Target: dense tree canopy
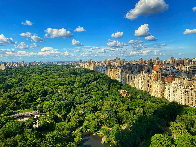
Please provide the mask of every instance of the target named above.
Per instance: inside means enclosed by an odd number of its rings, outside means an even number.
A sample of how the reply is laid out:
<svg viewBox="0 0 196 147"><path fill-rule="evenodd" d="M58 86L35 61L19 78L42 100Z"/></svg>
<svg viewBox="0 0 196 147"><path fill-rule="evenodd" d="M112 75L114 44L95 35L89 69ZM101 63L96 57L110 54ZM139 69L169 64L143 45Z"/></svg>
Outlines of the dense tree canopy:
<svg viewBox="0 0 196 147"><path fill-rule="evenodd" d="M87 132L91 132L96 133L105 138L105 142L111 142L121 147L128 146L138 146L150 136L151 138L151 146L196 146L195 142L196 126L196 111L194 108L184 107L174 102L170 103L165 99L160 99L149 95L147 92L138 90L128 85L123 85L117 81L111 79L104 74L71 66L42 65L38 66L32 66L9 69L0 72L0 144L3 146L67 146L76 146L80 144L82 140L82 133ZM39 111L40 118L31 118L26 121L18 121L9 116L20 111ZM131 96L122 97L119 90L126 90ZM32 127L38 123L38 128Z"/></svg>

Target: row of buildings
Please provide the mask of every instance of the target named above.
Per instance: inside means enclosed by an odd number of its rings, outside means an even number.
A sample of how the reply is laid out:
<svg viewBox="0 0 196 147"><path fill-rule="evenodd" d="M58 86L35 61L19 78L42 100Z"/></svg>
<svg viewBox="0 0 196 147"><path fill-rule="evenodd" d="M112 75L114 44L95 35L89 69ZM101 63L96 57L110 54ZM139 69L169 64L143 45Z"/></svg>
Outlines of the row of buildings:
<svg viewBox="0 0 196 147"><path fill-rule="evenodd" d="M3 62L1 65L0 63L0 70L10 69L11 68L24 66L28 66L28 64L23 61L21 62L23 63L15 62L17 63L9 62L11 63L7 62Z"/></svg>
<svg viewBox="0 0 196 147"><path fill-rule="evenodd" d="M79 63L81 67L96 71L97 72L103 73L107 75L113 79L117 80L125 85L127 84L137 88L139 90L143 90L149 92L153 96L160 98L165 98L171 101L175 101L183 105L196 106L196 59L174 59L174 57L166 61L162 61L157 57L155 61L155 59L145 60L141 59L137 61L130 61L128 62L124 60L120 60L117 56L115 60L107 60L99 62L91 61L83 62Z"/></svg>
<svg viewBox="0 0 196 147"><path fill-rule="evenodd" d="M10 69L12 68L19 67L23 67L31 65L38 65L49 64L64 65L76 65L79 63L75 61L58 61L54 62L56 61L52 62L41 62L43 61L37 62L37 61L26 63L23 61L21 63L19 62L3 62L1 63L0 61L0 70Z"/></svg>

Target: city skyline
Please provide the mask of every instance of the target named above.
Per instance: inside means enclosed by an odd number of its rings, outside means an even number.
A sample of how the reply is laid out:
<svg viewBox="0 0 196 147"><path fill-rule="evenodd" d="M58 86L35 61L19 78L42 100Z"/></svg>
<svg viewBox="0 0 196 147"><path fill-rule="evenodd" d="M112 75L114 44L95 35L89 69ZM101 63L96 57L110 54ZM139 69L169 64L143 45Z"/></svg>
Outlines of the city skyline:
<svg viewBox="0 0 196 147"><path fill-rule="evenodd" d="M127 0L122 2L117 0L113 1L92 1L86 0L82 2L78 0L64 2L59 0L43 2L38 0L30 1L19 0L17 1L9 0L0 3L2 16L0 18L1 22L0 26L1 30L0 35L0 61L10 62L13 61L23 61L27 62L38 61L77 61L81 59L85 61L92 59L98 61L111 58L119 57L126 60L136 60L143 58L144 60L158 57L163 60L168 60L172 55L176 58L195 58L196 52L196 45L194 42L196 30L194 25L196 21L196 3L192 0L186 2L181 0L177 2L166 0L137 0L129 1Z"/></svg>

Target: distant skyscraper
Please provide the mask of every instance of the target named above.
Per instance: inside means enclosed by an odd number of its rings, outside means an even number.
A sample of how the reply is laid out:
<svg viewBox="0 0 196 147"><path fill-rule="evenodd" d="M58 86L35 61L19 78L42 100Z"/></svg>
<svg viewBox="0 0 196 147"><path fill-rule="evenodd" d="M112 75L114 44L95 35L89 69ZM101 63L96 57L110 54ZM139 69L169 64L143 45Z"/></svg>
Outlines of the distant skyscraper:
<svg viewBox="0 0 196 147"><path fill-rule="evenodd" d="M119 63L117 62L121 59L117 57L116 57L116 63Z"/></svg>
<svg viewBox="0 0 196 147"><path fill-rule="evenodd" d="M173 64L175 64L175 60L173 56L171 58L171 64L175 65Z"/></svg>

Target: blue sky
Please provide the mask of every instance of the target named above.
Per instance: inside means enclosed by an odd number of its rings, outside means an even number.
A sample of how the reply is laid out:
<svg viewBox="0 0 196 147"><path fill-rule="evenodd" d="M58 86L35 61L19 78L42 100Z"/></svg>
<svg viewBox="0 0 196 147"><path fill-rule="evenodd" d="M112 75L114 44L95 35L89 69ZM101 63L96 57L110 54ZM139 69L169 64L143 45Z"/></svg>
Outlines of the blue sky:
<svg viewBox="0 0 196 147"><path fill-rule="evenodd" d="M43 1L33 0L7 0L0 3L0 61L7 61L5 62L17 61L21 62L23 60L27 62L34 61L76 61L80 59L87 60L91 59L98 61L106 59L114 59L116 56L128 60L137 60L140 58L147 59L159 57L164 61L172 56L176 58L196 58L196 45L195 41L196 27L196 1L192 0L187 1L183 0L174 1L164 0L101 0L97 1L83 0L54 0Z"/></svg>

